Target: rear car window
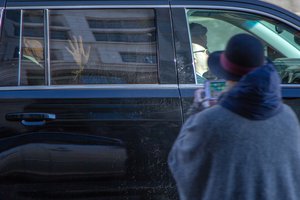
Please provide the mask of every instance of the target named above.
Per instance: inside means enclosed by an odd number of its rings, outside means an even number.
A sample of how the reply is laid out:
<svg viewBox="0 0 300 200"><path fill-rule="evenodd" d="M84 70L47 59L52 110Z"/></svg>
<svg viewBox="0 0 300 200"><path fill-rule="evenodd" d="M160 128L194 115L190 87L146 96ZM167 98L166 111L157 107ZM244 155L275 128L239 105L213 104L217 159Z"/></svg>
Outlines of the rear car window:
<svg viewBox="0 0 300 200"><path fill-rule="evenodd" d="M79 85L90 84L158 84L157 47L155 13L153 9L82 9L78 10L8 10L5 15L0 47L0 86L35 85Z"/></svg>

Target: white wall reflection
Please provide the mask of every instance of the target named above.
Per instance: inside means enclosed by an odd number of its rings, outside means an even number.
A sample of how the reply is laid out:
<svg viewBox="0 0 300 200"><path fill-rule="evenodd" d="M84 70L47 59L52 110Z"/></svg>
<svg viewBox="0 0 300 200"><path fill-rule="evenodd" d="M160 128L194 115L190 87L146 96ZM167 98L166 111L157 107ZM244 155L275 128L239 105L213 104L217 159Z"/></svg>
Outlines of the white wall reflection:
<svg viewBox="0 0 300 200"><path fill-rule="evenodd" d="M300 1L298 0L262 0L270 3L271 3L284 8L297 14L300 15Z"/></svg>

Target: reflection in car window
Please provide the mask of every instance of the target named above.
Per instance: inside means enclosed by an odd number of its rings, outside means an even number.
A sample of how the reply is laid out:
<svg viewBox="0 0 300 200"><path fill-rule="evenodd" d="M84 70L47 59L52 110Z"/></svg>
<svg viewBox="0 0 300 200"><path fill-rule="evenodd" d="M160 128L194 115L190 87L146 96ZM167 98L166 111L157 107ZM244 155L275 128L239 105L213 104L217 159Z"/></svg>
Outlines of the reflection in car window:
<svg viewBox="0 0 300 200"><path fill-rule="evenodd" d="M294 30L282 23L275 23L277 22L270 23L269 21L265 21L261 20L261 23L265 26L267 27L275 33L279 34L280 36L286 40L292 45L299 50L300 50L300 46L298 41L298 44L295 39L295 37L296 37L300 38L299 31L297 35L297 31Z"/></svg>
<svg viewBox="0 0 300 200"><path fill-rule="evenodd" d="M20 19L20 11L7 11L3 21L2 29L3 27L0 46L0 86L14 86L18 85L18 73L19 47L19 43L20 37L19 39Z"/></svg>
<svg viewBox="0 0 300 200"><path fill-rule="evenodd" d="M68 84L149 84L158 83L157 70L156 41L156 30L154 22L154 11L149 9L139 10L126 9L122 10L116 9L104 9L100 10L50 10L50 47L51 84L57 85Z"/></svg>
<svg viewBox="0 0 300 200"><path fill-rule="evenodd" d="M23 12L23 25L22 40L21 75L21 85L45 85L45 71L44 62L45 64L44 55L44 14L42 10L27 10Z"/></svg>
<svg viewBox="0 0 300 200"><path fill-rule="evenodd" d="M225 11L217 10L207 11L192 9L187 11L188 22L201 24L207 28L207 48L209 52L224 50L227 41L234 35L241 33L248 33L260 39L264 45L265 49L265 54L267 58L273 61L282 79L282 83L286 83L291 84L300 83L300 51L299 32L288 26L278 21L257 15L232 11ZM197 72L197 68L194 55L194 61L195 75ZM203 80L201 81L195 76L198 84L203 82ZM192 37L190 37L192 45L194 42Z"/></svg>

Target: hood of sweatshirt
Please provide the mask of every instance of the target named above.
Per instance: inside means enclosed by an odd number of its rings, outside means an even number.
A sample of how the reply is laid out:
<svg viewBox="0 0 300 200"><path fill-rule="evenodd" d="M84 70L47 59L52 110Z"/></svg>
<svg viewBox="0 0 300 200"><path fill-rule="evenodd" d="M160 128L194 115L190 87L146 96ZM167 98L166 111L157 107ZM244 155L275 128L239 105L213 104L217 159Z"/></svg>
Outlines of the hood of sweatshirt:
<svg viewBox="0 0 300 200"><path fill-rule="evenodd" d="M280 84L281 80L279 76L272 63L267 63L266 65L259 67L246 75L229 91L222 97L220 101L220 105L226 108L235 113L252 120L263 120L271 117L279 113L283 105L282 101Z"/></svg>

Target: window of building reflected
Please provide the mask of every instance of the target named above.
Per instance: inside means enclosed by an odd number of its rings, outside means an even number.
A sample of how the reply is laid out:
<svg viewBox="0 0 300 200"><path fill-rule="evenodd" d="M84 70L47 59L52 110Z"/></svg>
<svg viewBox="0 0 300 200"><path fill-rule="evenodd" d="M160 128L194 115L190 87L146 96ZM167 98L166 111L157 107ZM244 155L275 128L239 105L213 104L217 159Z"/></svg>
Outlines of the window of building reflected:
<svg viewBox="0 0 300 200"><path fill-rule="evenodd" d="M154 11L151 9L101 9L97 10L50 10L50 56L51 76L51 84L56 85L81 84L151 84L158 83L157 70L157 49L155 19Z"/></svg>
<svg viewBox="0 0 300 200"><path fill-rule="evenodd" d="M22 48L21 55L22 53L21 60L22 58L21 65L21 85L45 85L45 56L44 45L45 41L44 34L44 10L24 10L23 13Z"/></svg>
<svg viewBox="0 0 300 200"><path fill-rule="evenodd" d="M18 85L18 69L19 59L18 61L19 55L19 41L20 39L18 34L20 27L20 20L21 12L18 10L14 10L5 12L5 19L2 25L2 31L0 43L0 72L1 70L0 77L0 86L14 86Z"/></svg>

